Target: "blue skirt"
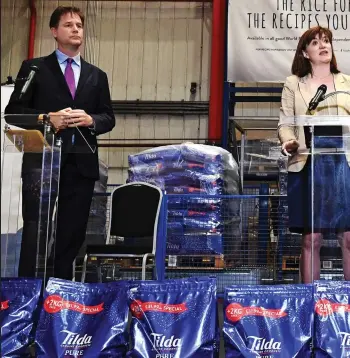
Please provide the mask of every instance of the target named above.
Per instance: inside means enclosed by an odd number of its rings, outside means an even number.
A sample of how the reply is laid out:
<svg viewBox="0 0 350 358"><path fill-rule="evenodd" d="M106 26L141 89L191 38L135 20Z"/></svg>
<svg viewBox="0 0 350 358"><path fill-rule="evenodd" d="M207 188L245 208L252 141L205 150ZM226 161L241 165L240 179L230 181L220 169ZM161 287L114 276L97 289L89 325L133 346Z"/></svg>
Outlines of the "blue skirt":
<svg viewBox="0 0 350 358"><path fill-rule="evenodd" d="M335 232L350 231L350 169L345 154L322 154L314 156L314 232ZM311 192L311 157L309 156L304 168L299 172L288 172L288 204L289 222L290 232L305 233L311 232L312 221L311 208L312 197ZM314 148L342 148L342 139L338 137L315 137L314 142Z"/></svg>

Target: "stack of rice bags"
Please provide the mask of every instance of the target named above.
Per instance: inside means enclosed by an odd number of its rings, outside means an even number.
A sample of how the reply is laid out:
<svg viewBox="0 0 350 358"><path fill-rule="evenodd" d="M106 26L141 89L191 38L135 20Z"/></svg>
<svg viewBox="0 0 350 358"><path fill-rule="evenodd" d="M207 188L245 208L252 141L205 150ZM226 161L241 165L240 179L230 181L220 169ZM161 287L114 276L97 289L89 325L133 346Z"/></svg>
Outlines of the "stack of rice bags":
<svg viewBox="0 0 350 358"><path fill-rule="evenodd" d="M230 252L233 248L233 243L239 239L239 200L222 198L221 195L232 195L239 194L239 180L238 167L231 154L222 148L200 144L184 143L177 145L172 145L153 148L134 155L129 155L129 166L128 183L137 181L151 183L166 191L169 196L168 204L167 241L167 254L179 255L194 254L224 254L223 245Z"/></svg>

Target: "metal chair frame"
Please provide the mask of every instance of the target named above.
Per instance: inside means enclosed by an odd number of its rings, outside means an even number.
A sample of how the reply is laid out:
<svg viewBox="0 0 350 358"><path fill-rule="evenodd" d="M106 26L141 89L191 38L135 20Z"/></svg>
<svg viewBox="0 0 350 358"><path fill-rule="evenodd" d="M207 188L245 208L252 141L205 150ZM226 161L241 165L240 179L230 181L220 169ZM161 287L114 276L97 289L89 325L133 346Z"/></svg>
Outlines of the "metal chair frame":
<svg viewBox="0 0 350 358"><path fill-rule="evenodd" d="M155 257L157 244L158 225L163 196L162 190L154 185L144 182L134 182L122 185L115 188L111 194L110 208L109 213L109 222L106 241L106 245L110 245L111 235L111 227L113 215L113 197L114 193L118 190L123 190L125 187L138 185L147 186L157 190L159 193L159 200L156 214L154 223L153 236L152 252L143 254L117 254L119 253L114 254L90 253L86 253L84 258L81 282L85 282L86 275L87 263L89 257L104 258L102 257L134 258L142 258L142 280L146 280L146 265L148 257ZM101 272L99 274L99 280L101 280Z"/></svg>

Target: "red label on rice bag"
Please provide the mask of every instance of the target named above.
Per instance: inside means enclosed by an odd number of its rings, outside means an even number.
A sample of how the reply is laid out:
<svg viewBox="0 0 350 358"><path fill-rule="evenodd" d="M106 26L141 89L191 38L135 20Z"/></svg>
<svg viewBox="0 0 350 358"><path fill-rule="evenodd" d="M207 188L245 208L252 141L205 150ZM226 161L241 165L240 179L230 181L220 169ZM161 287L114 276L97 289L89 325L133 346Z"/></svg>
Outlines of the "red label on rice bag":
<svg viewBox="0 0 350 358"><path fill-rule="evenodd" d="M9 300L5 301L2 301L1 304L1 311L5 310L9 308Z"/></svg>
<svg viewBox="0 0 350 358"><path fill-rule="evenodd" d="M51 313L57 313L63 310L69 310L78 312L84 314L95 314L101 312L103 309L103 303L93 306L87 306L76 302L65 300L61 297L57 295L51 295L46 298L44 304L44 308L46 312Z"/></svg>
<svg viewBox="0 0 350 358"><path fill-rule="evenodd" d="M136 300L131 303L130 308L131 311L134 317L140 318L142 317L144 312L147 312L151 311L155 312L172 313L182 313L188 310L186 306L186 303L178 304L165 304L158 302L142 302L138 300Z"/></svg>
<svg viewBox="0 0 350 358"><path fill-rule="evenodd" d="M315 305L315 309L316 313L320 316L325 317L332 315L335 313L350 312L350 304L340 303L334 303L326 299L321 299L317 301Z"/></svg>
<svg viewBox="0 0 350 358"><path fill-rule="evenodd" d="M350 357L350 283L346 281L315 281L314 299L315 305L314 307L315 315L314 350L316 358L341 358Z"/></svg>
<svg viewBox="0 0 350 358"><path fill-rule="evenodd" d="M275 319L281 318L287 316L287 314L284 310L280 309L268 309L261 307L243 307L241 304L233 303L228 305L225 311L227 319L233 322L239 321L241 319L246 316L258 316L270 318L277 318Z"/></svg>

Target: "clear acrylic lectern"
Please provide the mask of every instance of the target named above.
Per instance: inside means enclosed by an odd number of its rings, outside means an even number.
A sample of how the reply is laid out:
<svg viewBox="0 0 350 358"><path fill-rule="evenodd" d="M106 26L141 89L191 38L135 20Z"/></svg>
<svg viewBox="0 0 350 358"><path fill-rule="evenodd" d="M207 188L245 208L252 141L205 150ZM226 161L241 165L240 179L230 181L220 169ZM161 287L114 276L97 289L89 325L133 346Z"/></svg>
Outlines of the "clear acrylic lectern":
<svg viewBox="0 0 350 358"><path fill-rule="evenodd" d="M344 257L343 246L344 232L350 232L350 116L344 115L335 116L331 115L306 115L295 117L287 117L281 118L278 128L279 137L282 143L292 139L297 139L298 146L295 150L284 154L288 155L288 194L289 218L290 226L300 226L304 229L303 233L311 234L311 256L307 259L301 260L301 265L305 265L303 273L308 272L312 280L319 278L320 270L327 272L334 278L331 273L340 275L350 264L350 257ZM328 258L320 260L318 243L327 248L320 254Z"/></svg>
<svg viewBox="0 0 350 358"><path fill-rule="evenodd" d="M15 126L5 124L1 156L1 277L16 277L21 247L22 234L30 235L31 245L36 245L36 253L35 276L45 280L53 272L54 242L56 199L59 193L59 185L61 150L61 141L56 136L50 125L48 116L42 115L12 114L4 117L6 123L16 122ZM31 220L30 224L23 228L22 211L22 168L22 163L27 161L40 163L37 167L24 175L31 175L31 187L25 189L31 193L30 200L37 201L36 212L30 216L35 220ZM22 129L22 121L25 128L29 116L36 117L38 122L35 130ZM26 255L25 250L22 254Z"/></svg>

